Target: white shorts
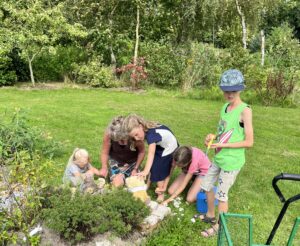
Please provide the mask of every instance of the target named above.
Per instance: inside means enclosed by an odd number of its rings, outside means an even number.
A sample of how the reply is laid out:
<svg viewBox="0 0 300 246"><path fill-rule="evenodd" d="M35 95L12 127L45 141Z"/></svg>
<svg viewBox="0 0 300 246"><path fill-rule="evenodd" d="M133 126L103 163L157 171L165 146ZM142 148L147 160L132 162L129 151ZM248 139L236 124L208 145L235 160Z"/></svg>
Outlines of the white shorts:
<svg viewBox="0 0 300 246"><path fill-rule="evenodd" d="M217 189L216 191L215 198L221 201L227 202L228 198L228 193L232 185L233 185L240 170L228 171L226 171L222 169L213 163L212 163L210 167L201 184L201 188L206 191L208 191L212 190L216 182L218 181Z"/></svg>

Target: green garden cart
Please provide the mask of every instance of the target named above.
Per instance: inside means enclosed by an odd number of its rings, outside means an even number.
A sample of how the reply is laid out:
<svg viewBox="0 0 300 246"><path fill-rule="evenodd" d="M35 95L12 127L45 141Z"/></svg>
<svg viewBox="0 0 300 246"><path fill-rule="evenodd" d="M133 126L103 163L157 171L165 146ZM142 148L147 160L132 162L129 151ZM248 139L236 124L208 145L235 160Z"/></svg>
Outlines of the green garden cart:
<svg viewBox="0 0 300 246"><path fill-rule="evenodd" d="M300 175L294 174L281 173L281 174L274 177L272 183L274 189L280 200L284 204L280 212L269 236L265 244L253 244L253 234L252 215L237 214L227 213L220 214L220 223L218 235L218 246L235 246L244 245L255 246L270 245L277 230L290 204L300 199L300 194L293 196L286 200L278 186L277 183L279 180L283 180L300 181ZM300 216L295 219L294 225L290 233L288 241L286 246L300 246L300 238L295 239L298 233L298 229L300 224ZM236 224L232 226L229 224Z"/></svg>

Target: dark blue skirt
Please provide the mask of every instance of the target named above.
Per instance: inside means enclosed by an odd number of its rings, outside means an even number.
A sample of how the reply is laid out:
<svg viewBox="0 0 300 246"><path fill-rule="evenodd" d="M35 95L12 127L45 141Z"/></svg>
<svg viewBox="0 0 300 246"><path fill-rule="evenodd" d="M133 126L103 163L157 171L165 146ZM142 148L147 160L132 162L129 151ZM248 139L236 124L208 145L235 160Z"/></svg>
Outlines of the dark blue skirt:
<svg viewBox="0 0 300 246"><path fill-rule="evenodd" d="M171 165L172 167L172 161L173 159L172 154L165 156L162 157L160 154L156 153L155 152L154 160L150 171L151 175L150 176L150 180L151 182L155 182L162 181L170 175Z"/></svg>

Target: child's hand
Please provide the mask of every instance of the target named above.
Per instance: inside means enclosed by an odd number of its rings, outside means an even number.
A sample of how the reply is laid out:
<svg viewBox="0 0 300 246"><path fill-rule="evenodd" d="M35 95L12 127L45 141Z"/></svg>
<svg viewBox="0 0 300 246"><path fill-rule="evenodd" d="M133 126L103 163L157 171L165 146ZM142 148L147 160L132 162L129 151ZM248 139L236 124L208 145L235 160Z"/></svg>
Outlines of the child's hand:
<svg viewBox="0 0 300 246"><path fill-rule="evenodd" d="M225 147L224 143L215 143L211 144L210 148L214 149L217 148L224 148Z"/></svg>
<svg viewBox="0 0 300 246"><path fill-rule="evenodd" d="M205 143L204 143L206 147L208 146L210 141L215 139L215 135L213 134L208 134L205 139Z"/></svg>
<svg viewBox="0 0 300 246"><path fill-rule="evenodd" d="M131 173L132 176L136 176L137 174L137 169L133 169Z"/></svg>
<svg viewBox="0 0 300 246"><path fill-rule="evenodd" d="M99 171L99 176L101 176L106 177L108 173L108 172L107 168L101 168L100 173Z"/></svg>
<svg viewBox="0 0 300 246"><path fill-rule="evenodd" d="M148 174L147 172L143 171L141 172L136 173L136 175L144 178L145 179Z"/></svg>
<svg viewBox="0 0 300 246"><path fill-rule="evenodd" d="M162 202L161 205L166 206L168 206L169 201L167 200L166 200Z"/></svg>
<svg viewBox="0 0 300 246"><path fill-rule="evenodd" d="M93 178L94 174L93 170L88 170L85 174L85 178L88 179Z"/></svg>

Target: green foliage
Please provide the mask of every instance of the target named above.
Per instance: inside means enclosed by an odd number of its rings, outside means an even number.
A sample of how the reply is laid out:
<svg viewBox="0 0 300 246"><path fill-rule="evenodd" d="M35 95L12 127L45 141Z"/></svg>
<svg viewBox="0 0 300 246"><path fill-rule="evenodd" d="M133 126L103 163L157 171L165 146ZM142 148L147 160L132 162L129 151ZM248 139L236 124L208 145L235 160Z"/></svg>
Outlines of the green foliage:
<svg viewBox="0 0 300 246"><path fill-rule="evenodd" d="M116 87L117 85L116 79L114 77L113 73L112 68L108 67L104 67L102 63L100 58L93 58L85 64L74 65L74 67L73 76L76 83L85 83L90 85L93 87L103 87L107 88L112 87Z"/></svg>
<svg viewBox="0 0 300 246"><path fill-rule="evenodd" d="M15 72L12 68L12 62L10 58L6 56L0 54L0 86L11 85L15 84L17 77Z"/></svg>
<svg viewBox="0 0 300 246"><path fill-rule="evenodd" d="M30 229L37 224L42 205L41 191L47 187L45 182L48 174L54 171L53 166L54 168L53 162L41 159L39 155L35 153L34 155L26 151L20 151L18 154L18 158L11 161L9 169L5 166L2 166L3 162L1 159L0 174L1 185L0 190L2 196L5 194L10 197L10 206L1 209L0 220L2 227L0 233L0 241L8 243L16 243L18 240L18 232L22 232L25 236L30 245L39 245L39 236L29 236Z"/></svg>
<svg viewBox="0 0 300 246"><path fill-rule="evenodd" d="M299 60L300 52L300 47L299 40L295 39L293 34L293 30L285 23L279 27L273 28L270 35L267 39L267 44L266 49L268 53L267 54L268 61L273 67L281 69L290 68L294 68L294 70L299 70L300 64L300 58Z"/></svg>
<svg viewBox="0 0 300 246"><path fill-rule="evenodd" d="M280 71L274 71L269 73L266 81L261 87L257 87L256 90L260 96L262 100L262 102L266 105L275 105L273 104L284 105L292 104L294 103L289 100L289 96L292 94L295 87L296 83L295 77L289 77L289 74L285 74L284 72Z"/></svg>
<svg viewBox="0 0 300 246"><path fill-rule="evenodd" d="M190 49L189 53L187 56L187 65L183 75L183 89L186 90L190 89L194 87L206 87L210 88L218 83L220 75L223 70L222 66L223 64L223 60L228 54L219 49L214 48L212 45L201 43L192 43Z"/></svg>
<svg viewBox="0 0 300 246"><path fill-rule="evenodd" d="M47 225L48 226L60 234L64 239L69 240L73 243L88 239L98 233L103 233L110 230L120 236L124 237L138 227L144 218L149 214L149 210L140 200L136 200L129 192L122 190L114 190L108 194L98 195L83 194L78 192L72 193L67 189L57 194L54 193L49 199L50 203L48 205L49 207L44 209L43 216Z"/></svg>
<svg viewBox="0 0 300 246"><path fill-rule="evenodd" d="M48 157L52 157L56 153L58 153L58 143L54 141L49 133L44 133L37 129L33 128L28 125L28 120L24 112L18 109L14 112L10 121L6 122L2 119L0 122L0 159L5 163L9 163L19 158L20 151L26 151L32 158L37 150L43 155Z"/></svg>
<svg viewBox="0 0 300 246"><path fill-rule="evenodd" d="M140 55L145 57L148 76L148 82L153 85L168 87L174 87L180 85L182 73L184 69L185 63L185 58L182 54L182 50L178 48L174 48L170 45L166 44L162 44L154 42L150 42L146 43L142 43Z"/></svg>
<svg viewBox="0 0 300 246"><path fill-rule="evenodd" d="M83 62L87 60L87 54L81 49L75 46L59 46L52 49L43 51L36 59L33 65L35 70L35 76L38 81L63 81L68 82L69 79L72 80L72 73L74 65Z"/></svg>
<svg viewBox="0 0 300 246"><path fill-rule="evenodd" d="M256 64L258 60L258 58L255 58L255 56L249 53L249 51L238 45L235 46L233 46L229 49L228 50L230 54L229 56L223 57L225 58L223 61L224 67L226 70L231 68L235 68L240 70L244 75L248 69L246 68L252 64Z"/></svg>
<svg viewBox="0 0 300 246"><path fill-rule="evenodd" d="M16 1L9 0L0 4L1 10L5 13L1 27L1 31L5 32L9 38L5 40L13 47L20 48L20 53L22 58L26 59L29 65L29 69L32 71L31 63L42 50L49 49L54 46L59 39L63 37L67 37L71 39L73 37L85 37L86 33L82 26L76 23L69 23L65 17L63 11L64 3L50 5L42 1L29 2L20 0ZM34 77L31 77L32 82L34 86Z"/></svg>

